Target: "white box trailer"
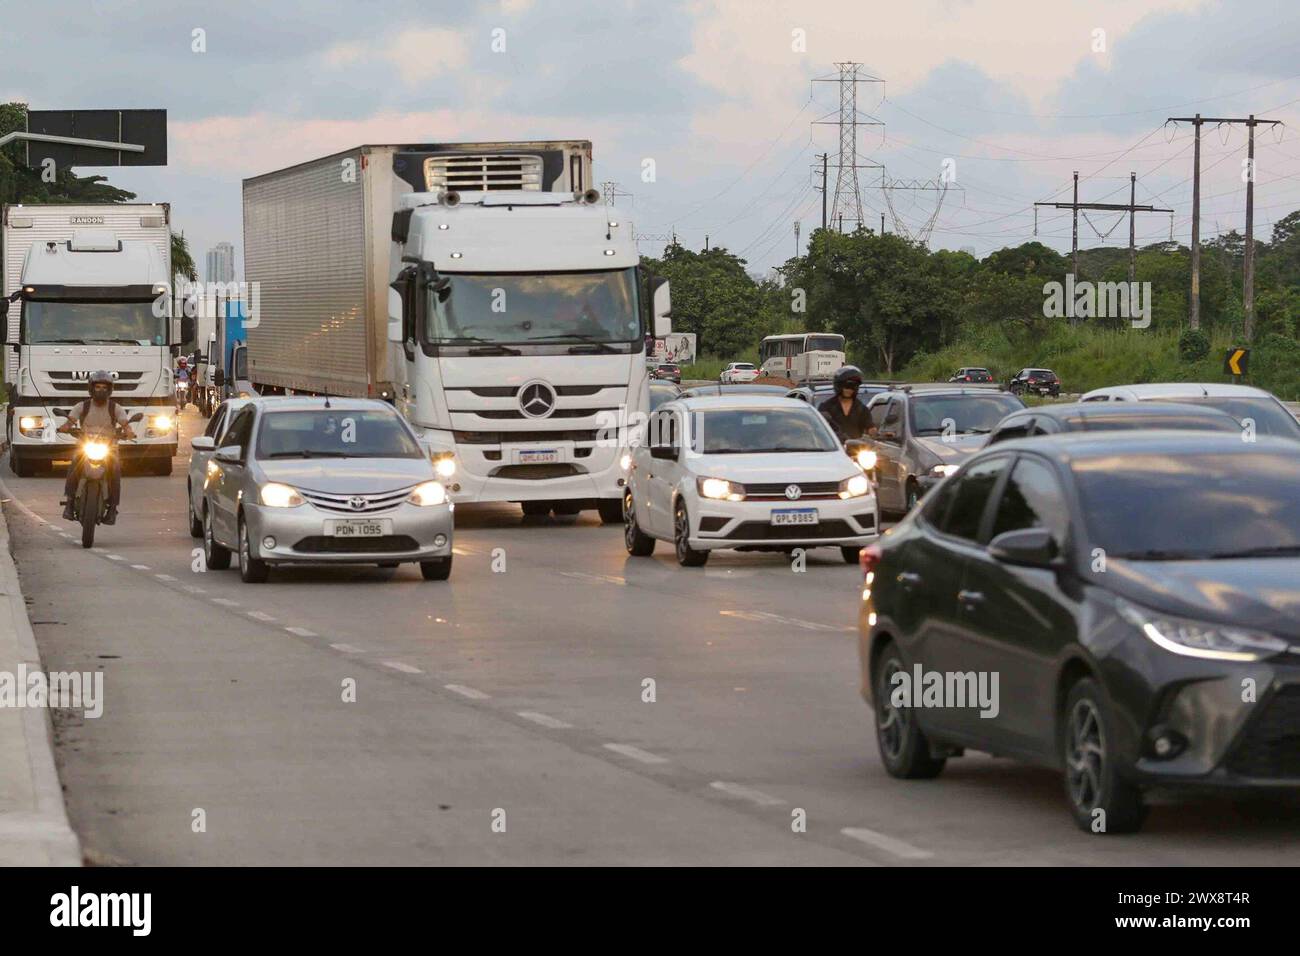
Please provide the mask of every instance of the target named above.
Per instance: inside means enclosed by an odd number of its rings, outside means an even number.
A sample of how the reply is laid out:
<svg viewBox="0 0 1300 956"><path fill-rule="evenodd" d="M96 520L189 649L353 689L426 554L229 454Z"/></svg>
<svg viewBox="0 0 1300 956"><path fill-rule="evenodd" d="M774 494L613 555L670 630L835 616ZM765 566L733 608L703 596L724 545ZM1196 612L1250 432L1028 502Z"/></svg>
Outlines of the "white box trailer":
<svg viewBox="0 0 1300 956"><path fill-rule="evenodd" d="M573 192L591 187L591 143L579 140L391 145L364 145L242 181L245 281L258 284L259 308L247 326L249 380L262 392L283 390L393 399L395 379L387 337L392 219L402 195L417 192L500 190Z"/></svg>

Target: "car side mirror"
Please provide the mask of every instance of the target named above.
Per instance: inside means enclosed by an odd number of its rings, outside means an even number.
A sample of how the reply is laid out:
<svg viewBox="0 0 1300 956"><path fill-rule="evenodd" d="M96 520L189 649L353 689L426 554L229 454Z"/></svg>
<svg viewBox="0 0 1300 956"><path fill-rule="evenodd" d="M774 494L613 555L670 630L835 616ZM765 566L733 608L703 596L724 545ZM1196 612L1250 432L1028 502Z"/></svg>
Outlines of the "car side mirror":
<svg viewBox="0 0 1300 956"><path fill-rule="evenodd" d="M678 451L677 447L670 445L655 445L650 448L651 457L656 459L669 460L677 460L678 456Z"/></svg>
<svg viewBox="0 0 1300 956"><path fill-rule="evenodd" d="M213 438L206 436L198 436L191 439L191 449L197 451L212 451L215 447L215 442Z"/></svg>
<svg viewBox="0 0 1300 956"><path fill-rule="evenodd" d="M1029 528L1005 532L992 539L989 544L989 552L996 559L1008 564L1044 568L1057 566L1060 562L1059 548L1055 539L1047 528Z"/></svg>
<svg viewBox="0 0 1300 956"><path fill-rule="evenodd" d="M388 342L400 343L404 341L403 330L403 298L398 289L391 286L388 293L388 311L387 338Z"/></svg>
<svg viewBox="0 0 1300 956"><path fill-rule="evenodd" d="M229 463L240 463L242 459L242 446L236 445L228 445L217 449L214 455L216 460Z"/></svg>

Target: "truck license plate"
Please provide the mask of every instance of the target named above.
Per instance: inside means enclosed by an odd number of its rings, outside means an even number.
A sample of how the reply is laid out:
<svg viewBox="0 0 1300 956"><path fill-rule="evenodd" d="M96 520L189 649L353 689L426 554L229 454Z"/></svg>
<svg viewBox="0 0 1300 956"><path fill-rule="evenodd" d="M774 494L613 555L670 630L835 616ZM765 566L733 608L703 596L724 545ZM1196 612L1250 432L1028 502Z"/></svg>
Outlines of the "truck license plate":
<svg viewBox="0 0 1300 956"><path fill-rule="evenodd" d="M327 523L327 533L340 538L378 537L387 534L387 521L381 520L347 519L337 519Z"/></svg>
<svg viewBox="0 0 1300 956"><path fill-rule="evenodd" d="M559 449L533 449L531 450L521 450L518 454L519 464L544 464L561 462Z"/></svg>
<svg viewBox="0 0 1300 956"><path fill-rule="evenodd" d="M771 525L776 526L801 525L815 525L819 523L818 513L817 509L780 509L771 511Z"/></svg>

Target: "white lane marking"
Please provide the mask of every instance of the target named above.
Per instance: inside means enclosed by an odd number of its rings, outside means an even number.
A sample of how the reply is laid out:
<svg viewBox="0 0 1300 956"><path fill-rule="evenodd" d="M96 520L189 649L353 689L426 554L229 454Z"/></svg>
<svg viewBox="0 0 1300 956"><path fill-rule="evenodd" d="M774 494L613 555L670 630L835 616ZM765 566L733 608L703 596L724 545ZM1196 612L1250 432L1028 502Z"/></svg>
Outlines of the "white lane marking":
<svg viewBox="0 0 1300 956"><path fill-rule="evenodd" d="M761 806L771 806L784 805L787 801L752 788L739 784L722 781L711 782L710 787L728 795L751 801Z"/></svg>
<svg viewBox="0 0 1300 956"><path fill-rule="evenodd" d="M345 643L332 643L330 647L343 653L355 654L364 653L364 649ZM311 632L308 632L300 636L318 636ZM301 631L306 631L306 629L297 629Z"/></svg>
<svg viewBox="0 0 1300 956"><path fill-rule="evenodd" d="M92 553L101 554L105 554L107 553L105 548L99 547L101 548L91 548Z"/></svg>
<svg viewBox="0 0 1300 956"><path fill-rule="evenodd" d="M121 555L113 554L107 554L106 557L110 560L116 561L120 561L125 560Z"/></svg>
<svg viewBox="0 0 1300 956"><path fill-rule="evenodd" d="M241 603L230 599L216 597L211 599L213 603L219 604L223 606L234 607L239 607Z"/></svg>
<svg viewBox="0 0 1300 956"><path fill-rule="evenodd" d="M563 571L559 573L563 576L580 580L594 581L619 585L626 585L627 583L624 577L613 575L608 575L576 571Z"/></svg>
<svg viewBox="0 0 1300 956"><path fill-rule="evenodd" d="M248 616L257 620L267 622L273 622L277 619L264 612L254 610L256 611L249 611Z"/></svg>
<svg viewBox="0 0 1300 956"><path fill-rule="evenodd" d="M519 716L530 721L551 729L571 729L573 725L570 724L540 712L530 711L517 712Z"/></svg>
<svg viewBox="0 0 1300 956"><path fill-rule="evenodd" d="M60 537L71 540L74 538L71 534L64 532L59 532Z"/></svg>
<svg viewBox="0 0 1300 956"><path fill-rule="evenodd" d="M404 673L409 673L414 674L423 673L421 670L403 662L397 661L381 661L383 665Z"/></svg>
<svg viewBox="0 0 1300 956"><path fill-rule="evenodd" d="M884 834L869 829L848 827L841 830L842 834L871 846L882 850L903 859L926 859L934 857L933 853Z"/></svg>
<svg viewBox="0 0 1300 956"><path fill-rule="evenodd" d="M719 615L752 622L773 623L812 631L831 632L855 632L857 628L850 626L835 626L786 617L768 612L759 612L732 610L720 610Z"/></svg>
<svg viewBox="0 0 1300 956"><path fill-rule="evenodd" d="M446 684L445 688L468 698L477 700L488 699L490 695L468 686L456 684Z"/></svg>
<svg viewBox="0 0 1300 956"><path fill-rule="evenodd" d="M133 564L131 568L136 570L147 571L152 569L148 566L140 564Z"/></svg>
<svg viewBox="0 0 1300 956"><path fill-rule="evenodd" d="M154 575L158 580L166 582L173 582L177 580L175 577L168 574L158 573Z"/></svg>
<svg viewBox="0 0 1300 956"><path fill-rule="evenodd" d="M285 630L298 636L305 637L317 637L318 635L309 629L297 626L287 626Z"/></svg>
<svg viewBox="0 0 1300 956"><path fill-rule="evenodd" d="M182 585L183 589L190 593L199 594L203 594L207 593L206 590L195 585Z"/></svg>
<svg viewBox="0 0 1300 956"><path fill-rule="evenodd" d="M662 764L668 762L667 758L661 757L631 745L610 743L604 744L604 748L646 764Z"/></svg>

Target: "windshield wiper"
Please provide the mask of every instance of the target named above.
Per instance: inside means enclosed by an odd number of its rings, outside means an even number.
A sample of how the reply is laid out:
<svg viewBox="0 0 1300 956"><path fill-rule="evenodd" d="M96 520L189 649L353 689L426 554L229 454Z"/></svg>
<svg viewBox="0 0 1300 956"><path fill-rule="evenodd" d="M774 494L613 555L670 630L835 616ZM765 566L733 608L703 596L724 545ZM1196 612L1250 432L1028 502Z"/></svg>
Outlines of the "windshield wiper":
<svg viewBox="0 0 1300 956"><path fill-rule="evenodd" d="M617 350L611 347L608 342L585 333L564 333L532 337L528 341L538 341L572 339L577 340L585 346L596 346L600 352L617 353ZM582 346L576 346L569 350L570 354L576 354L575 349Z"/></svg>
<svg viewBox="0 0 1300 956"><path fill-rule="evenodd" d="M1111 556L1127 560L1145 560L1156 561L1169 560L1173 561L1180 560L1202 560L1208 556L1203 553L1156 549L1145 550L1123 553Z"/></svg>
<svg viewBox="0 0 1300 956"><path fill-rule="evenodd" d="M519 350L507 347L500 344L491 344L487 345L479 346L470 349L470 355L512 355L516 356L522 354Z"/></svg>
<svg viewBox="0 0 1300 956"><path fill-rule="evenodd" d="M345 453L334 451L314 451L306 449L295 451L285 451L272 453L263 457L268 459L289 458L302 458L306 459L315 458L343 458L352 457Z"/></svg>
<svg viewBox="0 0 1300 956"><path fill-rule="evenodd" d="M1253 557L1280 556L1300 556L1300 543L1290 545L1264 546L1243 549L1234 551L1216 552L1208 556L1214 559L1223 559Z"/></svg>
<svg viewBox="0 0 1300 956"><path fill-rule="evenodd" d="M130 345L141 346L140 340L123 338L96 338L89 341L94 343L107 344L126 344Z"/></svg>
<svg viewBox="0 0 1300 956"><path fill-rule="evenodd" d="M63 339L46 339L32 343L37 345L48 344L89 344L85 340L78 338L67 338Z"/></svg>
<svg viewBox="0 0 1300 956"><path fill-rule="evenodd" d="M475 336L456 336L458 337L440 338L431 343L438 346L451 345L459 345L484 343L470 350L470 355L517 355L521 354L518 350L512 349L483 337Z"/></svg>

